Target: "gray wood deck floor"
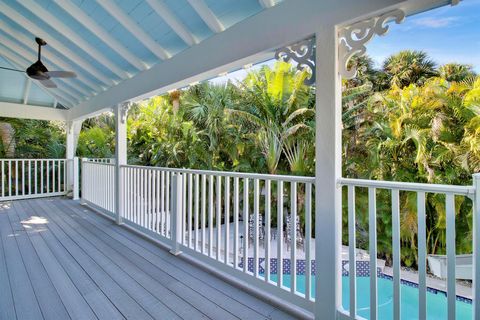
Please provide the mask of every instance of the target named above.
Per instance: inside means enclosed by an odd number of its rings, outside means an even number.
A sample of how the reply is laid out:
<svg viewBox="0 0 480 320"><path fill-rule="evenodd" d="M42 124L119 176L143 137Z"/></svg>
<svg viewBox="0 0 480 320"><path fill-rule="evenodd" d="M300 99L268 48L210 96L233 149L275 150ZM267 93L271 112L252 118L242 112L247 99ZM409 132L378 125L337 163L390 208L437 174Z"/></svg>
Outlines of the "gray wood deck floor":
<svg viewBox="0 0 480 320"><path fill-rule="evenodd" d="M293 319L289 315L264 302L169 253L165 250L106 219L74 201L63 198L49 198L0 202L0 319L207 319Z"/></svg>

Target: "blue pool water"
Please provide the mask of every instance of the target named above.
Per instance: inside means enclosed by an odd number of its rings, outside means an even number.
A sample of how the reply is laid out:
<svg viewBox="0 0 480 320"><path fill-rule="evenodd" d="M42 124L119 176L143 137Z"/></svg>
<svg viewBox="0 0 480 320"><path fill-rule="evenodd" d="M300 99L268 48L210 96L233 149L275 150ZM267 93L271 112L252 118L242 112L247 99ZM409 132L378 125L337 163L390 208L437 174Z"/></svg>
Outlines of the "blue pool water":
<svg viewBox="0 0 480 320"><path fill-rule="evenodd" d="M393 305L392 301L393 295L393 281L383 278L378 278L378 319L392 319L393 315ZM402 284L401 287L401 310L402 320L418 319L418 288L412 287ZM447 299L445 294L441 293L436 294L427 291L427 319L432 320L443 319L447 319ZM357 314L367 319L369 318L370 281L370 277L357 277ZM456 300L456 319L472 319L472 305L468 303ZM349 310L349 276L342 276L342 291L343 293L342 302L344 310ZM297 275L297 291L305 294L305 281L306 279L304 275ZM290 287L290 275L283 275L283 286ZM314 278L312 276L312 295L315 296ZM272 281L277 281L277 275L272 273L271 277Z"/></svg>

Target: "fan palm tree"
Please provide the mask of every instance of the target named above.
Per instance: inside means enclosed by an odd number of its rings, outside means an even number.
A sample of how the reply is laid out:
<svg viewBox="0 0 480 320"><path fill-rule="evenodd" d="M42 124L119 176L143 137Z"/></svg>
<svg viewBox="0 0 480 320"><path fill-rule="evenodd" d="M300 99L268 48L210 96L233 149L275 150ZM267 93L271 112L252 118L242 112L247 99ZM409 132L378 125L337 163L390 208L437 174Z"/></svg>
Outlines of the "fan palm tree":
<svg viewBox="0 0 480 320"><path fill-rule="evenodd" d="M413 84L422 85L427 79L438 75L436 68L436 64L431 60L425 52L419 51L405 50L389 57L383 62L383 70L387 75L391 86L397 86L401 88Z"/></svg>

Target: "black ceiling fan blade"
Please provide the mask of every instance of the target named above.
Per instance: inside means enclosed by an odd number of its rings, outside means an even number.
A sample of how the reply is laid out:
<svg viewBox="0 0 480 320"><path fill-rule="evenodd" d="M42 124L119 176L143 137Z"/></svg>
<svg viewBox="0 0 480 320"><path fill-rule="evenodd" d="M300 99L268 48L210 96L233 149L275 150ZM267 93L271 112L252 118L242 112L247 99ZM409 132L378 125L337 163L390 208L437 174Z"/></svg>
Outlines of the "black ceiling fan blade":
<svg viewBox="0 0 480 320"><path fill-rule="evenodd" d="M23 72L21 73L25 72L25 70L21 70L5 67L1 67L0 65L0 69L8 70L12 71Z"/></svg>
<svg viewBox="0 0 480 320"><path fill-rule="evenodd" d="M75 72L67 71L49 71L44 74L48 75L49 77L62 78L73 78L77 77L76 73Z"/></svg>
<svg viewBox="0 0 480 320"><path fill-rule="evenodd" d="M44 87L49 88L57 88L57 86L52 80L48 79L43 79L45 80L39 80L39 81Z"/></svg>

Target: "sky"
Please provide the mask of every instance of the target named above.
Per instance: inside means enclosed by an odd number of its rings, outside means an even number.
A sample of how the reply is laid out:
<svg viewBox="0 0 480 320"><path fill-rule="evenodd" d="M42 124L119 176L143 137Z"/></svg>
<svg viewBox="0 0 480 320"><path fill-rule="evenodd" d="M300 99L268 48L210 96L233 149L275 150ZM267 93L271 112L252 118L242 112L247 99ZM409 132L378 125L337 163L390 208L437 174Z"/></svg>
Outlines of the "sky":
<svg viewBox="0 0 480 320"><path fill-rule="evenodd" d="M390 30L386 35L374 38L367 46L367 54L374 60L376 67L380 67L385 58L402 50L408 49L425 51L433 61L440 65L451 62L455 62L472 65L476 72L480 74L480 0L463 0L456 6L446 6L415 15L407 17L402 24L390 23ZM228 80L241 80L246 76L247 70L241 69L209 81L217 84L224 83ZM250 69L260 68L264 63L253 65ZM272 65L275 61L268 61L267 64Z"/></svg>

